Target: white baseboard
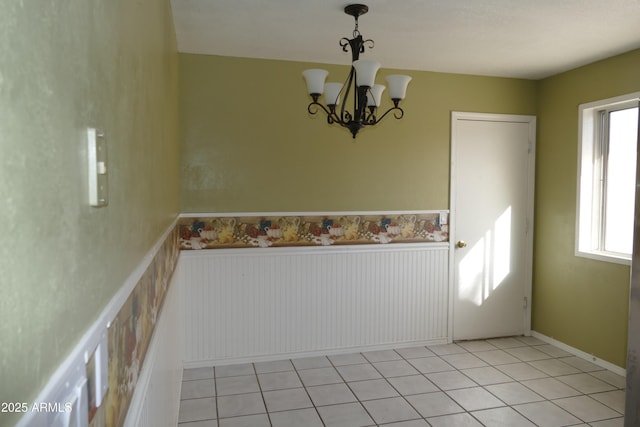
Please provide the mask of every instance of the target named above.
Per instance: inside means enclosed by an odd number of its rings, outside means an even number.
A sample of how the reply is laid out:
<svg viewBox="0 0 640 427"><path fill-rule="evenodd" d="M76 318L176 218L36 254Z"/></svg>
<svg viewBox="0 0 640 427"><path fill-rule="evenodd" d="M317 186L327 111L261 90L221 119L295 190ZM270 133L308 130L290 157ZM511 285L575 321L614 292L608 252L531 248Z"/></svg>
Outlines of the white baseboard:
<svg viewBox="0 0 640 427"><path fill-rule="evenodd" d="M622 376L626 376L626 369L623 368L594 356L576 348L570 346L562 342L532 330L531 335L536 338L540 339L540 340L553 345L574 355L615 373Z"/></svg>
<svg viewBox="0 0 640 427"><path fill-rule="evenodd" d="M209 360L200 360L192 362L184 362L185 369L216 366L220 366L245 363L251 363L273 361L309 357L326 356L383 350L397 349L424 346L429 346L447 344L449 340L445 339L441 339L424 341L417 341L365 346L338 348L306 352L286 353L281 354L252 357L245 357Z"/></svg>

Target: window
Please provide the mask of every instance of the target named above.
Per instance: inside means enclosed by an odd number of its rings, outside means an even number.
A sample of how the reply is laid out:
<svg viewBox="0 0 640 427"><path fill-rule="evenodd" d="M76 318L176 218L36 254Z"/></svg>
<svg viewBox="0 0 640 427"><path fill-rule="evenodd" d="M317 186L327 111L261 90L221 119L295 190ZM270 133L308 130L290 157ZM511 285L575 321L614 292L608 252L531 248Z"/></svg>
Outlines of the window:
<svg viewBox="0 0 640 427"><path fill-rule="evenodd" d="M576 255L619 263L630 263L632 251L638 127L640 91L629 95L581 105L579 109L580 128L579 133L578 203L576 241Z"/></svg>

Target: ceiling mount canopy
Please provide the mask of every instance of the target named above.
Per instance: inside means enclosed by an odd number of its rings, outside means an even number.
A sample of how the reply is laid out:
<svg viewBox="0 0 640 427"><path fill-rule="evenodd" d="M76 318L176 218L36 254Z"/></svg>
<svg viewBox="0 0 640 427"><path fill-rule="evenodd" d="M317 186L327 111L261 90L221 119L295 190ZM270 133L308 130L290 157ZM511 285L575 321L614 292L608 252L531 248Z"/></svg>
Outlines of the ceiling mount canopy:
<svg viewBox="0 0 640 427"><path fill-rule="evenodd" d="M368 6L367 6L363 4L350 4L352 5L348 5L344 8L344 12L349 15L353 16L356 20L357 22L358 17L368 12Z"/></svg>
<svg viewBox="0 0 640 427"><path fill-rule="evenodd" d="M363 38L358 29L358 18L368 12L368 6L361 4L350 4L343 9L345 13L354 17L355 25L352 38L342 38L339 44L345 52L352 51L352 66L344 84L336 82L325 82L328 71L320 69L310 69L302 72L307 84L307 90L313 101L308 106L308 112L313 115L317 114L319 110L323 110L327 116L327 122L331 124L336 123L348 129L354 138L360 130L367 126L377 125L391 111L396 119L401 119L405 113L399 106L400 101L405 98L407 86L412 77L405 75L388 75L386 79L389 87L389 94L393 105L378 117L377 112L380 105L382 94L387 87L375 83L375 77L381 64L373 60L359 59L360 54L365 52L365 47L373 48L374 44L373 40ZM324 104L318 101L324 94ZM347 110L347 104L352 105L352 111Z"/></svg>

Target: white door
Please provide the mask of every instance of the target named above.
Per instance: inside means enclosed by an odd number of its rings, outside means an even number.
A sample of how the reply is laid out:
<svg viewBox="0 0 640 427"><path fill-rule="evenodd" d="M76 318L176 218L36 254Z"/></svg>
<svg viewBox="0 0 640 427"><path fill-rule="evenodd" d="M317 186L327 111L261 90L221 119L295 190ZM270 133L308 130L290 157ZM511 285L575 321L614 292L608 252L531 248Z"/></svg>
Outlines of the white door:
<svg viewBox="0 0 640 427"><path fill-rule="evenodd" d="M451 201L452 216L450 233L452 250L452 336L454 340L476 339L526 334L530 334L530 312L532 259L535 117L453 112L452 117Z"/></svg>

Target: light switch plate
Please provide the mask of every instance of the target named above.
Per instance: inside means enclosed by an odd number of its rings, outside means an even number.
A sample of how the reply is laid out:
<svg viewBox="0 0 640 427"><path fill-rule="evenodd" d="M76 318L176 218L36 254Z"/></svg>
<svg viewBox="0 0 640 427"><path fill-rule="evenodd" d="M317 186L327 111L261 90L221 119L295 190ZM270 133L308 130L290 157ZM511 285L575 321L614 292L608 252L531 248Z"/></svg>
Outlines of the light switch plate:
<svg viewBox="0 0 640 427"><path fill-rule="evenodd" d="M439 220L439 224L442 225L446 225L448 221L448 212L444 211L441 211L440 213Z"/></svg>
<svg viewBox="0 0 640 427"><path fill-rule="evenodd" d="M88 401L87 378L83 378L77 383L72 395L69 400L72 406L71 415L69 422L69 427L88 427Z"/></svg>
<svg viewBox="0 0 640 427"><path fill-rule="evenodd" d="M100 406L106 394L108 387L108 342L107 337L108 335L106 329L102 332L100 343L99 343L95 353L96 379L95 387L96 405L98 407Z"/></svg>
<svg viewBox="0 0 640 427"><path fill-rule="evenodd" d="M97 207L108 206L108 174L107 147L105 135L103 131L95 128L87 128L88 151L88 177L89 199L89 205Z"/></svg>

